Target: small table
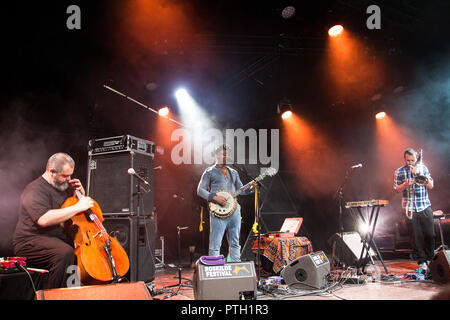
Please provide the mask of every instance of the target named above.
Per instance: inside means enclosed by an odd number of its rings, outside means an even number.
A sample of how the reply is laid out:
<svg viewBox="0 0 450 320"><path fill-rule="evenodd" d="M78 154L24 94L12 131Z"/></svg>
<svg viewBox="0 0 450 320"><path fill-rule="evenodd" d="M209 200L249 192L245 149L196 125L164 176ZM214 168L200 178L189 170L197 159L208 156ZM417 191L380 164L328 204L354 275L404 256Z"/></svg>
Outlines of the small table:
<svg viewBox="0 0 450 320"><path fill-rule="evenodd" d="M297 237L285 238L261 236L261 242L260 244L261 254L272 262L273 262L273 271L277 274L280 272L282 268L301 256L309 254L313 252L312 243L305 237ZM258 248L258 238L253 242L252 251L257 254Z"/></svg>

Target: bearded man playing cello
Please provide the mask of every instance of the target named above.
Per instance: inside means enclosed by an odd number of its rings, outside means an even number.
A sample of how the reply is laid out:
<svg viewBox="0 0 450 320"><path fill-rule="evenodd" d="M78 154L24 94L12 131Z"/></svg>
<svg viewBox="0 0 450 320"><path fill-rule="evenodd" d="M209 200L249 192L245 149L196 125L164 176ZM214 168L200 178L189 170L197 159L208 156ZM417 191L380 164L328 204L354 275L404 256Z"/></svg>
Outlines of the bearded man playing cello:
<svg viewBox="0 0 450 320"><path fill-rule="evenodd" d="M45 172L39 177L26 186L21 196L18 221L13 239L14 256L27 257L27 265L49 270L48 288L59 288L67 286L67 268L76 262L72 239L69 238L61 224L69 220L77 214L93 207L93 200L88 197L83 197L75 204L69 207L61 208L66 199L73 195L74 190L78 190L81 194L86 195L80 180L71 178L74 171L75 161L66 153L56 153L48 159Z"/></svg>

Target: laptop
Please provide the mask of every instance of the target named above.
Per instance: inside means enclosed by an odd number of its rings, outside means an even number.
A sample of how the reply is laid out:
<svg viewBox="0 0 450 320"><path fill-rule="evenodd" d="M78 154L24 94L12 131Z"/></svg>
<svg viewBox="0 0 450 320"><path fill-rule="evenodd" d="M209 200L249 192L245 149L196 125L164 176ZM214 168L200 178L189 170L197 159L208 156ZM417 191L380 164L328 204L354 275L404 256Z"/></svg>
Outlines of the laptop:
<svg viewBox="0 0 450 320"><path fill-rule="evenodd" d="M274 238L276 237L283 238L290 238L295 237L299 230L303 221L303 217L296 217L292 218L285 218L285 219L279 231L270 231L263 235Z"/></svg>

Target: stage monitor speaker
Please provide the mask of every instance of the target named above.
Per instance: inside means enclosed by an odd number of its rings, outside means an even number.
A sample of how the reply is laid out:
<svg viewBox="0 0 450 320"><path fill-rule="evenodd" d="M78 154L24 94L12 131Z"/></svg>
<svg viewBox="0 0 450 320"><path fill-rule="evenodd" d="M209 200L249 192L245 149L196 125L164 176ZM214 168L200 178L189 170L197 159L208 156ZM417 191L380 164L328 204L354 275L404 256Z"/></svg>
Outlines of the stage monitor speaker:
<svg viewBox="0 0 450 320"><path fill-rule="evenodd" d="M344 267L353 266L357 266L360 258L363 246L362 238L358 232L344 232L341 239L340 233L335 234L329 238L328 243L332 248L332 259L335 262L342 263ZM371 248L369 252L372 257L376 254ZM366 256L367 250L364 251L364 256ZM368 261L364 261L365 264Z"/></svg>
<svg viewBox="0 0 450 320"><path fill-rule="evenodd" d="M77 287L53 289L39 290L36 293L35 300L152 300L152 297L147 287L144 282L133 282L131 283L121 283L102 285L98 285Z"/></svg>
<svg viewBox="0 0 450 320"><path fill-rule="evenodd" d="M450 250L441 250L436 253L432 260L430 264L430 270L433 281L440 283L450 283Z"/></svg>
<svg viewBox="0 0 450 320"><path fill-rule="evenodd" d="M283 268L280 274L287 285L303 289L322 289L327 287L330 273L330 262L322 250L318 252L302 256L292 262Z"/></svg>
<svg viewBox="0 0 450 320"><path fill-rule="evenodd" d="M115 237L125 250L128 255L130 263L130 267L129 271L125 276L130 282L139 281L149 282L154 280L155 274L155 259L154 255L155 249L155 220L151 217L141 216L143 217L131 216L126 217L122 216L117 217L109 216L105 216L103 223L104 227L110 235Z"/></svg>
<svg viewBox="0 0 450 320"><path fill-rule="evenodd" d="M153 183L153 158L151 155L138 153L131 151L93 155L90 164L90 175L88 171L88 187L89 195L97 201L105 215L111 214L138 215L151 215L153 211L154 192ZM139 179L132 175L128 174L128 168L133 168L138 175L147 181L149 185L143 184Z"/></svg>
<svg viewBox="0 0 450 320"><path fill-rule="evenodd" d="M245 299L247 300L256 299L257 282L255 269L253 261L248 262L233 262L222 265L209 266L198 263L194 271L193 284L194 294L195 300L238 300Z"/></svg>

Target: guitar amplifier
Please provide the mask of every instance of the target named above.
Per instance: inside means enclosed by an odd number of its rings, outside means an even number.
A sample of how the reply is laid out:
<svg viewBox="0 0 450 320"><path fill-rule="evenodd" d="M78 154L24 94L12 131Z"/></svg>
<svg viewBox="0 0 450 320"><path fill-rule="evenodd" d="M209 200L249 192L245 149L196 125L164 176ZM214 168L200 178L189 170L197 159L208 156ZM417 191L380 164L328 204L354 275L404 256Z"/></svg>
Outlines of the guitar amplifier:
<svg viewBox="0 0 450 320"><path fill-rule="evenodd" d="M193 284L194 294L195 300L227 300L256 299L256 274L253 260L248 262L233 262L222 265L204 265L198 262L194 271Z"/></svg>
<svg viewBox="0 0 450 320"><path fill-rule="evenodd" d="M149 141L129 135L123 135L119 136L89 140L88 147L89 155L96 155L114 153L128 151L134 151L132 152L148 155L154 157L155 148L155 144L153 142Z"/></svg>
<svg viewBox="0 0 450 320"><path fill-rule="evenodd" d="M134 215L147 216L152 215L153 209L154 192L153 188L154 180L154 172L153 163L154 159L153 146L153 142L148 141L128 135L92 140L89 141L88 150L89 148L87 192L92 197L98 202L102 209L103 215ZM149 182L150 186L143 186L140 180L128 173L129 168L133 168L138 175Z"/></svg>

